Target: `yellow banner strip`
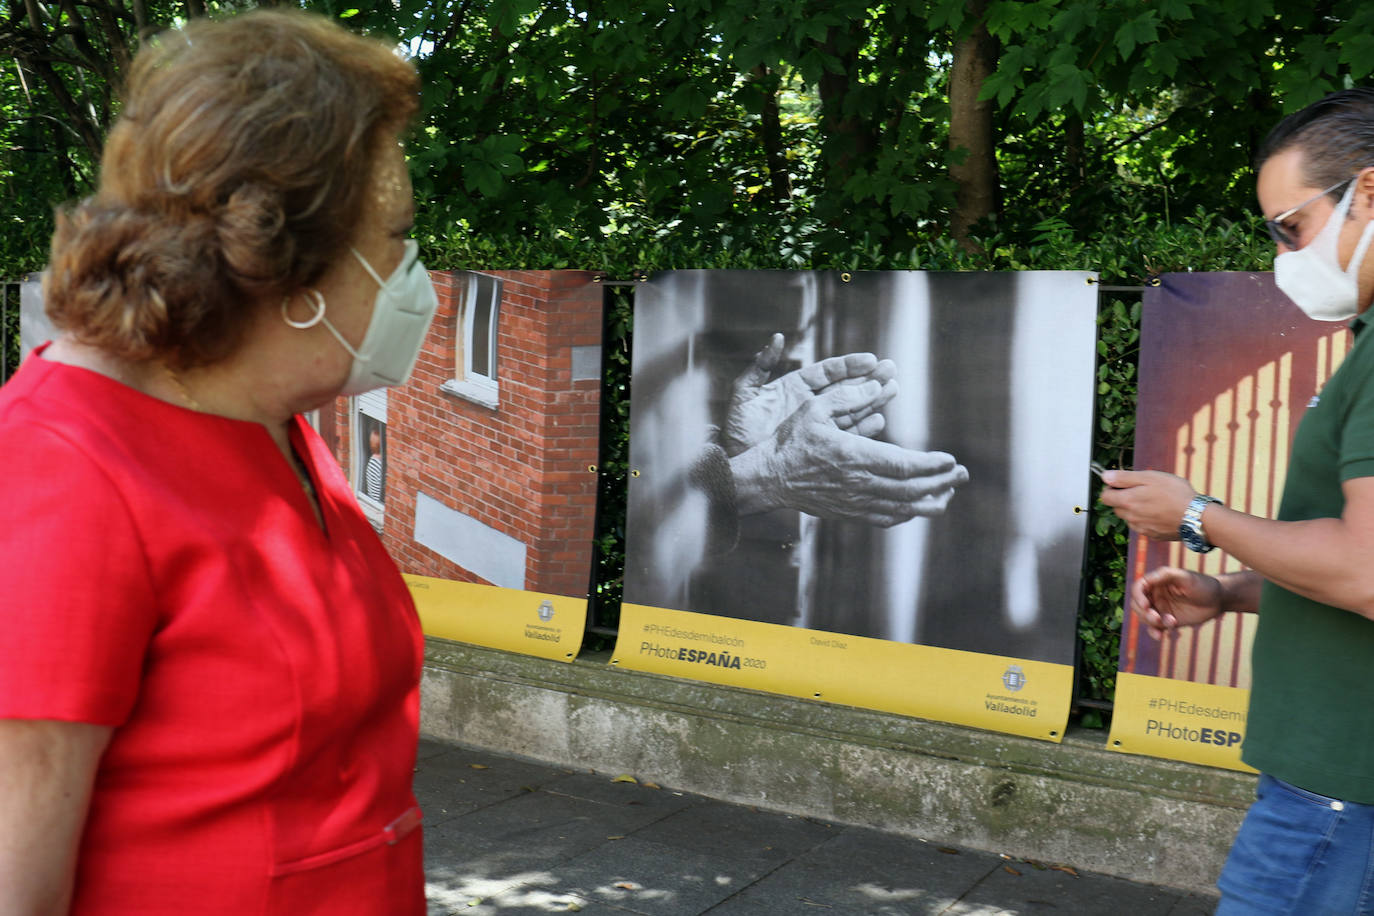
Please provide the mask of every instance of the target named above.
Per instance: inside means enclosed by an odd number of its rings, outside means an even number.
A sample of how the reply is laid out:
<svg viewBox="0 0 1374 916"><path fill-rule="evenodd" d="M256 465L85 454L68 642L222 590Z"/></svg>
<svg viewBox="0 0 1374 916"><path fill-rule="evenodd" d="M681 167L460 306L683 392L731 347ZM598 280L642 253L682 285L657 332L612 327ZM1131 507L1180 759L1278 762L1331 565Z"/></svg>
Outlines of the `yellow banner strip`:
<svg viewBox="0 0 1374 916"><path fill-rule="evenodd" d="M1112 726L1108 741L1109 750L1165 758L1249 772L1256 772L1239 760L1244 737L1249 689L1208 684L1122 672L1118 675Z"/></svg>
<svg viewBox="0 0 1374 916"><path fill-rule="evenodd" d="M1057 742L1062 740L1071 704L1074 676L1071 666L888 641L625 603L612 664L626 668L953 723Z"/></svg>
<svg viewBox="0 0 1374 916"><path fill-rule="evenodd" d="M539 593L414 575L404 575L419 613L424 632L429 635L568 663L578 655L584 635L587 607L587 599Z"/></svg>

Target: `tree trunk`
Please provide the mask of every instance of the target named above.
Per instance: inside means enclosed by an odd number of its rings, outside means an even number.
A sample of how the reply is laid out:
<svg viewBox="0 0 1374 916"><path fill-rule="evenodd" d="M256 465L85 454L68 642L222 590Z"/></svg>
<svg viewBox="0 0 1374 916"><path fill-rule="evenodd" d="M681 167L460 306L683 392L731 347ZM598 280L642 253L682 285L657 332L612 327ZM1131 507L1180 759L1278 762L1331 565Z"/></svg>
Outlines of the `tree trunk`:
<svg viewBox="0 0 1374 916"><path fill-rule="evenodd" d="M783 147L777 82L765 65L759 64L751 74L751 78L757 85L764 98L760 121L760 137L763 148L770 190L770 201L774 204L783 204L791 198L790 175Z"/></svg>
<svg viewBox="0 0 1374 916"><path fill-rule="evenodd" d="M988 0L966 0L966 21L975 23L971 31L956 42L953 51L949 93L950 111L949 149L953 151L965 150L967 155L959 162L950 166L950 173L957 185L955 210L951 219L950 231L965 249L977 248L969 239L970 228L980 220L1000 212L1000 199L992 102L978 99L985 79L995 69L999 49L996 41L988 34L984 20Z"/></svg>
<svg viewBox="0 0 1374 916"><path fill-rule="evenodd" d="M1086 164L1085 126L1081 117L1076 114L1072 114L1066 117L1064 125L1064 136L1065 148L1064 159L1066 167L1065 181L1070 193L1075 192L1084 185L1086 178Z"/></svg>
<svg viewBox="0 0 1374 916"><path fill-rule="evenodd" d="M845 27L830 26L822 49L840 61L841 72L825 71L818 80L818 90L821 102L821 130L824 138L821 147L824 192L833 199L842 199L843 188L859 167L869 162L877 146L877 137L873 124L858 116L847 103L857 88L857 58L866 36L867 21L855 19Z"/></svg>

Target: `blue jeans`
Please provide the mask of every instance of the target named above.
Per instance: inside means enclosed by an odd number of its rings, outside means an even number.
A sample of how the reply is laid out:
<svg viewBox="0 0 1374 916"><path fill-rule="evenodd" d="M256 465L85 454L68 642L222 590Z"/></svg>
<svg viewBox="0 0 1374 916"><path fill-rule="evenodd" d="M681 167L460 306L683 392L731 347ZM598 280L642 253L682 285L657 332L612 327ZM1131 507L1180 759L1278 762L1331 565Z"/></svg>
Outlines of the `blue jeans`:
<svg viewBox="0 0 1374 916"><path fill-rule="evenodd" d="M1374 914L1374 805L1337 801L1263 774L1259 778L1256 799L1246 815L1218 881L1222 896L1216 916L1250 916L1288 914L1295 916L1346 916L1350 914Z"/></svg>

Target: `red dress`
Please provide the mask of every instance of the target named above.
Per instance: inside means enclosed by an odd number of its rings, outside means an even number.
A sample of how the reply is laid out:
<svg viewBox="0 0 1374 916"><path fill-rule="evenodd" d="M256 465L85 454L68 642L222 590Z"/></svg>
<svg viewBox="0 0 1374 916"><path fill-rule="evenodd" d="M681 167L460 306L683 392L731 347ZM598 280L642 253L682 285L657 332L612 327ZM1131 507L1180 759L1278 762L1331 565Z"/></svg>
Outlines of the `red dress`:
<svg viewBox="0 0 1374 916"><path fill-rule="evenodd" d="M0 455L6 456L6 520L0 527L0 717L56 719L116 727L100 764L78 862L73 914L169 914L393 916L425 912L419 815L411 788L417 737L422 635L409 591L363 515L325 444L299 417L289 435L311 472L325 521L322 531L298 480L263 426L178 408L87 370L54 363L34 355L0 391Z"/></svg>

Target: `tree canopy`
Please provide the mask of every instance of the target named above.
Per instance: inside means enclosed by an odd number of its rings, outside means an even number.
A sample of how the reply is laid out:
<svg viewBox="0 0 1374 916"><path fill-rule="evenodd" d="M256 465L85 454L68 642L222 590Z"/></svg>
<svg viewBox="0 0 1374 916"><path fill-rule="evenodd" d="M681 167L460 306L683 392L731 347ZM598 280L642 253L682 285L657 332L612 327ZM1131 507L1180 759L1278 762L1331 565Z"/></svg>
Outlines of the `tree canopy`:
<svg viewBox="0 0 1374 916"><path fill-rule="evenodd" d="M935 238L1003 232L1021 238L1054 219L1083 234L1109 231L1120 213L1154 212L1165 220L1201 207L1239 220L1251 207L1250 159L1259 139L1282 112L1369 77L1374 60L1374 6L1350 0L1160 0L923 0L895 3L826 0L306 0L305 6L398 42L424 77L423 117L408 145L425 229L437 247L458 232L514 237L560 232L573 238L620 233L649 237L773 239L800 259L864 248L892 253ZM209 0L0 0L0 169L6 274L39 264L52 204L90 191L102 136L116 110L120 75L138 44L185 17L231 12L236 6Z"/></svg>
<svg viewBox="0 0 1374 916"><path fill-rule="evenodd" d="M417 232L427 263L436 268L585 268L625 275L634 268L715 267L1018 269L1098 269L1106 282L1136 282L1164 270L1265 269L1273 251L1254 214L1251 161L1258 143L1279 117L1333 90L1367 81L1374 66L1374 4L1345 0L911 0L900 3L798 0L296 0L305 7L391 41L414 61L423 79L422 113L406 145L417 196ZM43 267L54 205L92 192L103 135L116 112L121 74L138 45L188 17L227 14L251 4L205 0L0 0L0 281ZM598 596L615 606L626 473L629 307L622 296L607 311L606 392ZM1125 527L1100 505L1094 512L1080 640L1084 696L1111 696L1125 564ZM1100 312L1097 458L1114 465L1130 461L1140 306L1107 296Z"/></svg>

